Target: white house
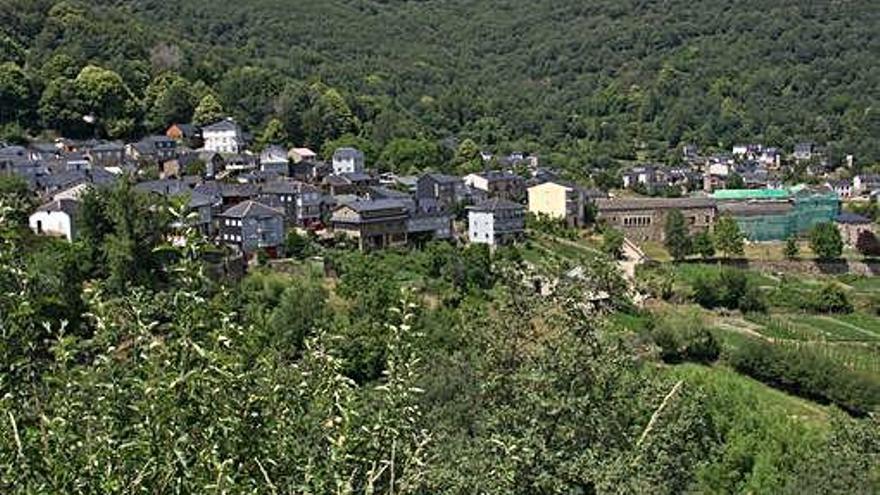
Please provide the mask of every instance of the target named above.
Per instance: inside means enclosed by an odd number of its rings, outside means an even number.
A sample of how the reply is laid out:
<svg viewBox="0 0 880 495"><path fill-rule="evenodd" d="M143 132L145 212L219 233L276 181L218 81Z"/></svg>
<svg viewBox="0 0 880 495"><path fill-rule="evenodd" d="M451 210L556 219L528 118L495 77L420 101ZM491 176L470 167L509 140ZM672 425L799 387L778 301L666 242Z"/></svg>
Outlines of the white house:
<svg viewBox="0 0 880 495"><path fill-rule="evenodd" d="M79 205L77 201L70 199L59 199L43 205L38 208L29 218L29 226L37 234L63 237L70 241L74 240L76 236L75 227L75 219Z"/></svg>
<svg viewBox="0 0 880 495"><path fill-rule="evenodd" d="M471 243L487 244L491 246L506 244L522 237L524 232L525 224L525 209L522 205L503 199L489 199L470 208L468 212L468 225L469 239Z"/></svg>
<svg viewBox="0 0 880 495"><path fill-rule="evenodd" d="M365 158L364 153L354 148L344 147L336 150L332 158L333 172L336 175L347 173L363 173L365 166Z"/></svg>
<svg viewBox="0 0 880 495"><path fill-rule="evenodd" d="M243 150L245 143L241 129L232 119L228 119L206 126L202 130L205 151L224 153L239 153Z"/></svg>

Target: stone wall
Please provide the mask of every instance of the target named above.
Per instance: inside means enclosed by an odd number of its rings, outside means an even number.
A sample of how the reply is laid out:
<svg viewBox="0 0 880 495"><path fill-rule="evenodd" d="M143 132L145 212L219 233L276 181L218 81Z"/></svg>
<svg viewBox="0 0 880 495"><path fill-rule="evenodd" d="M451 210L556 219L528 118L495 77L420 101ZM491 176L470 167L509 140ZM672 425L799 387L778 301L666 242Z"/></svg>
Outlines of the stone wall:
<svg viewBox="0 0 880 495"><path fill-rule="evenodd" d="M719 262L724 265L733 266L771 273L780 273L814 275L835 275L850 274L862 276L880 276L880 260L839 260L824 262L813 260L776 260L772 261L760 260L720 259L722 260L689 260L688 263L712 263Z"/></svg>

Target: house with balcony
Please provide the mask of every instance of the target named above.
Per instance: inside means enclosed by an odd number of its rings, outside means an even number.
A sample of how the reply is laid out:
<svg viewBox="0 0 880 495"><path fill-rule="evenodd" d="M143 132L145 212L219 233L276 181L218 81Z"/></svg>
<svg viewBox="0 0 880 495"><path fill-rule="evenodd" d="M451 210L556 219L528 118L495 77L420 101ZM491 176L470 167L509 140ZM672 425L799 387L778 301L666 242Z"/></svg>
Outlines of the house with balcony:
<svg viewBox="0 0 880 495"><path fill-rule="evenodd" d="M271 257L276 257L281 255L285 238L285 228L284 215L282 211L253 200L248 200L227 209L219 215L219 235L221 242L238 250L248 255L263 250Z"/></svg>
<svg viewBox="0 0 880 495"><path fill-rule="evenodd" d="M471 243L480 243L492 246L508 244L524 237L525 227L525 209L522 205L504 199L494 198L482 202L469 208L468 215L468 225L469 239Z"/></svg>
<svg viewBox="0 0 880 495"><path fill-rule="evenodd" d="M241 129L236 122L230 119L226 119L202 128L202 136L204 143L204 149L211 152L236 154L241 152L245 147L245 137Z"/></svg>
<svg viewBox="0 0 880 495"><path fill-rule="evenodd" d="M407 244L407 238L409 213L405 204L397 200L391 199L352 201L340 205L333 211L330 221L333 230L357 241L360 249L364 251L388 247L403 246Z"/></svg>

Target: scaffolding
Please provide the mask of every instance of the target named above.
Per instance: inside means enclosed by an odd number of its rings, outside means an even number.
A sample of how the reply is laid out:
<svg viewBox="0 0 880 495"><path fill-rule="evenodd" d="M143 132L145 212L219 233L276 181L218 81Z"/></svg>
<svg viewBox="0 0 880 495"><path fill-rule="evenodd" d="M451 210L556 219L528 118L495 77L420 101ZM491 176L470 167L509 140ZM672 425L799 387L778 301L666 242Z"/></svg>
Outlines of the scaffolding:
<svg viewBox="0 0 880 495"><path fill-rule="evenodd" d="M832 222L840 210L840 200L834 192L826 189L815 189L801 186L787 189L769 190L720 190L712 196L719 201L718 205L719 213L723 215L729 215L736 220L745 238L751 241L777 241L786 239L791 236L805 233L820 223Z"/></svg>

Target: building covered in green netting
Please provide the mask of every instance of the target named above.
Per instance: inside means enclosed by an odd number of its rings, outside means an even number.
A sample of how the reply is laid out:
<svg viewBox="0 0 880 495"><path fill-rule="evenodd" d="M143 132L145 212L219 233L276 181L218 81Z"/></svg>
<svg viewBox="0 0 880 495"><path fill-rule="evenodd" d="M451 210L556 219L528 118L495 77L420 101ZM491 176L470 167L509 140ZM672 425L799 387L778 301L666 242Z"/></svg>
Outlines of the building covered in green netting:
<svg viewBox="0 0 880 495"><path fill-rule="evenodd" d="M786 189L724 190L716 191L712 196L718 203L718 215L730 215L736 220L746 239L753 241L770 241L783 240L791 236L805 233L819 223L832 222L840 210L840 201L836 193L826 188L814 188L798 186Z"/></svg>

